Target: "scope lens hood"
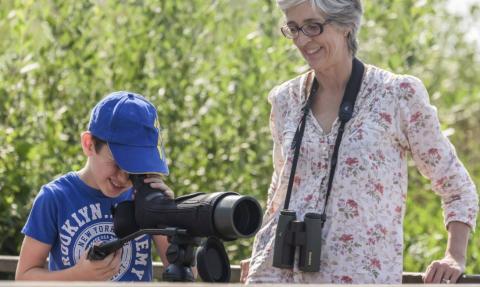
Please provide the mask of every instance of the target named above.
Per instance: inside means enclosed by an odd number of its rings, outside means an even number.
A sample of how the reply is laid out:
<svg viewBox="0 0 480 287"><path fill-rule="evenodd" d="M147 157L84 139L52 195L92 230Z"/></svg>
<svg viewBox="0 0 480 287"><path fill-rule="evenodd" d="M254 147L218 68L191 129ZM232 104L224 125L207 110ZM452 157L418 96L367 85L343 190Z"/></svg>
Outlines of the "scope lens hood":
<svg viewBox="0 0 480 287"><path fill-rule="evenodd" d="M232 194L228 194L220 199L216 204L213 217L216 229L221 236L221 238L228 241L238 238L247 238L253 236L258 231L261 226L262 220L261 208L257 200L250 196L244 196L234 193Z"/></svg>
<svg viewBox="0 0 480 287"><path fill-rule="evenodd" d="M228 256L227 255L223 243L216 237L211 236L207 238L197 250L197 269L199 274L201 278L204 282L229 282L231 275L231 270Z"/></svg>

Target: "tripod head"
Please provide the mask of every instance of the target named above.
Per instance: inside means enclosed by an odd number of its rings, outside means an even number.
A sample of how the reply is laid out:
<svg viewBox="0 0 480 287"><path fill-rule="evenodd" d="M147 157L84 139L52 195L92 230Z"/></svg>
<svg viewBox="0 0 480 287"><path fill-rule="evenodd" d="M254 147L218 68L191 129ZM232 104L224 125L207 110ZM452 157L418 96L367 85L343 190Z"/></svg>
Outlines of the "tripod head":
<svg viewBox="0 0 480 287"><path fill-rule="evenodd" d="M201 238L188 235L187 230L183 229L169 227L162 229L141 229L131 234L116 240L92 246L89 250L87 256L88 260L102 260L111 253L123 247L124 244L133 239L144 234L155 235L163 235L168 236L168 240L170 244L167 249L167 258L170 264L163 272L162 277L164 281L177 282L193 282L195 279L191 270L197 259L198 265L197 269L202 280L206 282L229 282L231 273L229 260L222 242L217 237L210 237L202 242ZM199 245L197 254L194 252Z"/></svg>

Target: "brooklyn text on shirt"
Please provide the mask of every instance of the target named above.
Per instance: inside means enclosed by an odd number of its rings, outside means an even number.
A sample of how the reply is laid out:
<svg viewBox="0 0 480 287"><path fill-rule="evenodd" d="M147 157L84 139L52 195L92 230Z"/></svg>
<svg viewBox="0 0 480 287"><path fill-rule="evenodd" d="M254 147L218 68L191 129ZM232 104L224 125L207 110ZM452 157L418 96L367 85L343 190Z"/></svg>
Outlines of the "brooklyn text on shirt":
<svg viewBox="0 0 480 287"><path fill-rule="evenodd" d="M68 216L61 227L59 236L61 243L62 263L67 267L74 265L78 262L82 254L88 250L93 244L98 243L111 241L117 238L114 232L111 214L103 214L100 203L95 203L83 207ZM135 274L138 279L142 281L148 261L150 249L150 240L148 236L144 235L133 240L123 246L122 251L122 259L119 273L114 276L111 280L116 280L122 277L127 271ZM132 263L132 254L135 254L135 259Z"/></svg>

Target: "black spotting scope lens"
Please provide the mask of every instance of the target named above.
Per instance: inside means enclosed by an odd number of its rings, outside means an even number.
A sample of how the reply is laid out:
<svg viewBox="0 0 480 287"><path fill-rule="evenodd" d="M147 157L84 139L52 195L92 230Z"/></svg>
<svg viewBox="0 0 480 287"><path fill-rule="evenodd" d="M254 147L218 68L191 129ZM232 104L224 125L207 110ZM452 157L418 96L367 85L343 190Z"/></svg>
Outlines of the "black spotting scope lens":
<svg viewBox="0 0 480 287"><path fill-rule="evenodd" d="M217 231L227 238L231 238L233 239L243 237L241 238L251 237L257 232L261 225L261 208L258 202L253 197L236 195L227 195L218 202L214 212L214 221Z"/></svg>

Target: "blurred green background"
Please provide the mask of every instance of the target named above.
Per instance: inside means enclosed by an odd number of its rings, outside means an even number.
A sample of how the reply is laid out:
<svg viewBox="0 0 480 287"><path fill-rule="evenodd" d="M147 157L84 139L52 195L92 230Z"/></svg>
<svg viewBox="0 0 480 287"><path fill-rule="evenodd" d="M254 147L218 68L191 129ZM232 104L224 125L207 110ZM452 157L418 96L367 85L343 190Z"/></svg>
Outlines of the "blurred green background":
<svg viewBox="0 0 480 287"><path fill-rule="evenodd" d="M86 129L90 108L107 93L117 90L131 90L143 94L158 107L171 173L167 181L177 195L201 191L205 192L231 190L255 196L264 204L272 172L271 153L272 144L268 126L269 106L266 100L267 92L276 85L306 71L305 63L290 41L283 38L278 30L283 17L274 0L210 1L202 0L177 1L169 0L117 1L9 0L0 3L0 255L17 255L23 237L20 232L35 196L41 185L66 172L79 169L85 162L79 142L80 132ZM448 11L445 0L364 0L365 15L360 35L359 57L366 62L395 72L412 74L423 80L439 113L443 127L456 147L459 155L477 184L480 180L480 60L478 47L465 40L465 30L461 24L480 18L480 6L473 6L466 17L456 16ZM446 240L439 198L431 191L429 182L420 176L412 164L405 227L405 242L404 271L422 272L430 262L443 256ZM480 273L480 237L478 231L470 238L467 273ZM252 240L238 240L228 245L231 262L235 264L250 255Z"/></svg>

